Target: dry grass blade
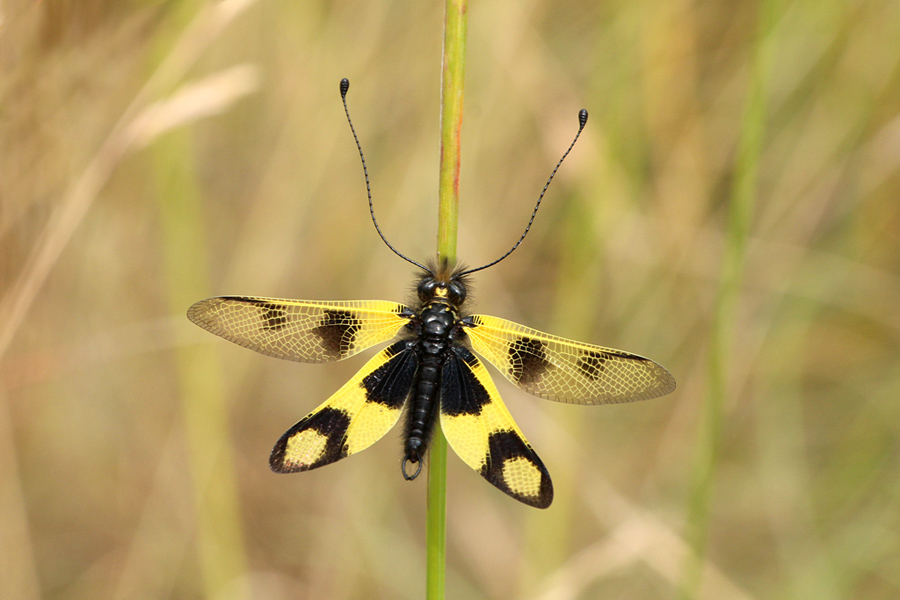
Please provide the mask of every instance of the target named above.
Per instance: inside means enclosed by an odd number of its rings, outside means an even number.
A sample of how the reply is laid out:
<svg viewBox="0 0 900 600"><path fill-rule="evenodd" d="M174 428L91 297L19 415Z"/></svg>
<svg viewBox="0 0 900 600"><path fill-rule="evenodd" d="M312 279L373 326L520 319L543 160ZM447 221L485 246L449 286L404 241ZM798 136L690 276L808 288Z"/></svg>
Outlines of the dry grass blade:
<svg viewBox="0 0 900 600"><path fill-rule="evenodd" d="M4 356L16 332L50 272L99 192L122 159L127 153L147 144L153 135L158 135L170 127L207 115L221 112L226 106L254 89L256 79L251 67L241 66L206 81L205 85L189 88L184 96L178 95L162 106L148 105L150 99L186 71L234 18L255 0L228 0L201 13L150 80L138 93L129 107L114 126L107 138L59 203L14 284L0 299L0 357ZM210 96L209 91L226 92L223 97ZM176 107L182 109L177 118L170 110Z"/></svg>

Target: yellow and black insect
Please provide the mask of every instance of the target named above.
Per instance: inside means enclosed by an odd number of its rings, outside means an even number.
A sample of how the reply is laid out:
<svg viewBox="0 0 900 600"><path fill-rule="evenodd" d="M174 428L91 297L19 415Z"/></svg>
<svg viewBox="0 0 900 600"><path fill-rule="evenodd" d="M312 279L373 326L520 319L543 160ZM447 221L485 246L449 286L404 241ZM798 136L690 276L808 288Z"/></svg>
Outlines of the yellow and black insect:
<svg viewBox="0 0 900 600"><path fill-rule="evenodd" d="M407 481L417 478L437 417L448 442L461 459L503 492L532 507L547 508L553 500L553 490L549 473L508 412L492 380L476 353L495 366L512 383L531 394L554 401L582 404L607 404L659 397L676 389L673 376L658 363L630 353L560 338L496 317L464 313L469 274L491 267L510 255L527 235L548 186L587 122L587 110L579 112L579 132L556 166L541 193L525 232L508 252L496 260L476 269L455 268L445 262L429 268L401 254L384 238L375 219L364 156L347 110L348 79L341 80L342 103L363 163L371 216L380 237L393 252L421 269L414 306L385 301L309 301L237 296L215 297L195 303L188 311L188 318L197 325L232 342L273 357L311 363L343 360L377 344L399 338L369 361L349 382L285 433L274 446L269 462L273 471L284 473L310 470L339 460L366 448L385 435L407 411L402 472Z"/></svg>

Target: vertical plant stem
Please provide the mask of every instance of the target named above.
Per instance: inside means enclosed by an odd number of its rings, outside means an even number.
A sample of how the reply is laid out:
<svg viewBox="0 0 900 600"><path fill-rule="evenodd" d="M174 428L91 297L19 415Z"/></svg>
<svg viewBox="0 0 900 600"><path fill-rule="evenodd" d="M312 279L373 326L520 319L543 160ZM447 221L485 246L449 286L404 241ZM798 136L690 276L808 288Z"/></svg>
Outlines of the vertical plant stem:
<svg viewBox="0 0 900 600"><path fill-rule="evenodd" d="M222 369L215 347L196 346L179 339L175 363L192 484L196 548L201 584L198 597L205 599L245 600L250 594L246 577L247 567L237 482L230 434L229 409L222 383ZM150 149L152 170L156 184L162 244L162 280L171 313L182 315L193 302L210 294L206 276L206 242L204 234L202 200L196 180L190 132L177 129L159 137ZM196 3L183 1L172 3L168 23L171 33L158 35L156 51L163 56L172 42L172 35L184 29L197 11Z"/></svg>
<svg viewBox="0 0 900 600"><path fill-rule="evenodd" d="M685 600L697 598L702 584L702 573L708 537L713 486L722 432L725 399L728 389L728 363L743 274L746 243L756 199L758 166L766 122L766 98L773 17L777 0L764 0L759 6L759 23L752 56L751 75L735 166L735 181L731 196L719 290L717 294L710 344L707 388L692 474L692 487L686 526L686 538L693 551L688 557L683 574L680 597Z"/></svg>
<svg viewBox="0 0 900 600"><path fill-rule="evenodd" d="M460 146L463 109L467 5L467 0L446 0L442 66L441 115L441 143L437 248L438 260L453 263L456 258L459 190ZM447 445L438 420L431 443L428 470L427 529L427 566L426 597L430 600L444 599L446 552L446 467Z"/></svg>
<svg viewBox="0 0 900 600"><path fill-rule="evenodd" d="M437 249L439 258L454 261L456 257L458 214L461 128L463 113L467 4L467 0L446 0L442 71L441 116L441 149L439 195L439 215Z"/></svg>
<svg viewBox="0 0 900 600"><path fill-rule="evenodd" d="M202 583L201 598L239 600L250 597L245 578L247 569L227 402L222 383L222 370L215 347L192 345L185 339L178 347L176 365L192 482L196 525L196 543ZM160 222L163 240L163 277L166 295L172 314L182 314L195 299L209 296L204 260L206 253L200 197L193 174L190 139L186 131L176 131L159 138L151 150L155 176L159 186L158 194Z"/></svg>

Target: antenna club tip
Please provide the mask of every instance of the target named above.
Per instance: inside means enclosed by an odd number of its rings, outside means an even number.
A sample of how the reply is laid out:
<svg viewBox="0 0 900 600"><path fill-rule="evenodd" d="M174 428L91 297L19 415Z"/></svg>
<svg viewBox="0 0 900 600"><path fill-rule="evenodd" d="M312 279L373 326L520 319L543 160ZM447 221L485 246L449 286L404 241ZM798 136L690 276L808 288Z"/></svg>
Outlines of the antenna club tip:
<svg viewBox="0 0 900 600"><path fill-rule="evenodd" d="M343 78L340 82L340 90L342 98L345 97L349 89L350 83L347 78Z"/></svg>
<svg viewBox="0 0 900 600"><path fill-rule="evenodd" d="M579 112L578 117L580 125L580 129L584 128L588 120L589 115L587 109L581 109Z"/></svg>

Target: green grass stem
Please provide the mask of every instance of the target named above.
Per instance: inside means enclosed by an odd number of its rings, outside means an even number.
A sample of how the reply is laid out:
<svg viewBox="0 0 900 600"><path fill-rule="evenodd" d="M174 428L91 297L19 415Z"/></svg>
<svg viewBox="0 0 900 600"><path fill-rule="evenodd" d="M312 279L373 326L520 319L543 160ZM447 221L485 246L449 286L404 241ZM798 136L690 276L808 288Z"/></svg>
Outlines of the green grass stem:
<svg viewBox="0 0 900 600"><path fill-rule="evenodd" d="M686 526L686 538L692 550L687 559L682 577L680 598L687 600L699 597L709 531L714 479L721 441L725 402L728 391L728 363L743 275L746 244L757 197L757 177L767 114L766 99L770 60L773 17L777 0L765 0L760 6L759 22L751 64L751 75L735 166L735 179L730 202L719 288L717 294L712 325L708 361L707 386L692 473L691 489Z"/></svg>
<svg viewBox="0 0 900 600"><path fill-rule="evenodd" d="M178 344L175 364L188 454L196 527L195 538L201 598L239 600L250 597L246 576L247 566L237 479L230 433L229 408L222 384L223 374L216 346L196 346L186 339ZM154 174L162 240L162 275L170 313L182 315L196 299L209 296L207 254L200 186L197 181L192 139L189 130L179 129L159 137L150 149L151 163ZM173 4L169 19L171 36L183 30L194 16L197 7L187 2ZM164 56L173 42L170 35L161 35L157 40L155 57Z"/></svg>
<svg viewBox="0 0 900 600"><path fill-rule="evenodd" d="M222 384L223 374L216 347L191 345L186 339L178 348L176 364L185 435L188 449L197 527L196 540L203 592L200 597L239 599L249 597L248 591L242 587L247 569L236 476L230 435L229 410ZM160 221L163 237L163 271L168 302L172 313L182 313L195 299L210 295L206 281L205 240L199 190L195 180L188 134L184 130L170 133L156 141L152 151L156 180L161 183L158 193Z"/></svg>
<svg viewBox="0 0 900 600"><path fill-rule="evenodd" d="M441 115L441 144L437 249L438 260L456 261L458 216L461 126L463 113L467 4L466 0L446 0L442 68ZM446 469L447 443L437 421L431 444L428 469L427 530L427 564L426 597L430 600L444 599L446 559Z"/></svg>

